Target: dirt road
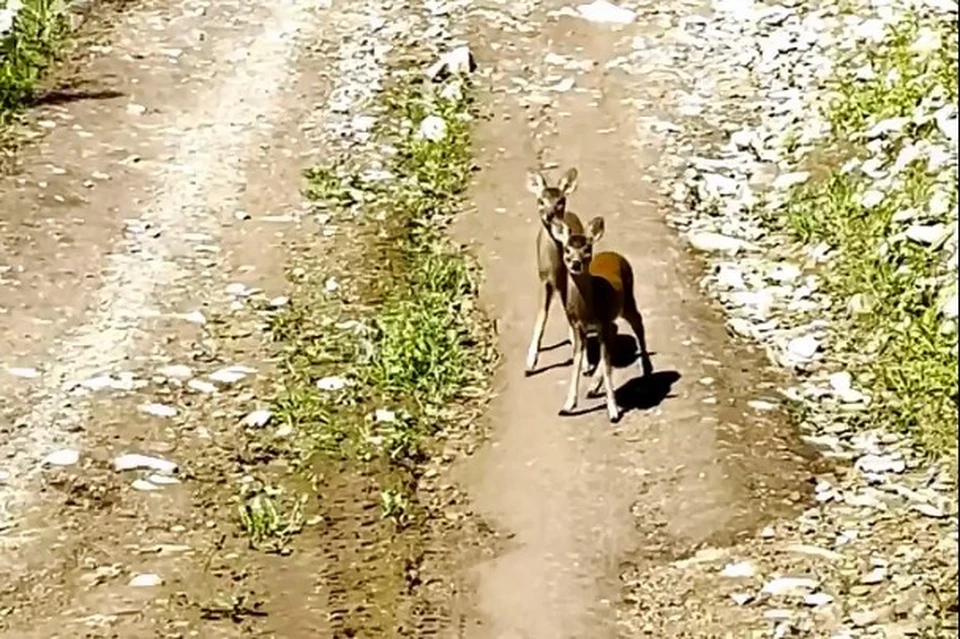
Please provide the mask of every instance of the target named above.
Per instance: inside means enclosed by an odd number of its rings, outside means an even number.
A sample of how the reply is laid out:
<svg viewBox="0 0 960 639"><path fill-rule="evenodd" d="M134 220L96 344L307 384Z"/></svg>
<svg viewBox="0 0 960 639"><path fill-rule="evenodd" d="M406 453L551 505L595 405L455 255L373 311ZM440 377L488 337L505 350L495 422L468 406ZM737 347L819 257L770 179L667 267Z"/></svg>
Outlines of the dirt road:
<svg viewBox="0 0 960 639"><path fill-rule="evenodd" d="M331 84L363 69L345 44L360 42L375 52L400 29L389 22L407 6L302 1L174 4L153 0L128 10L81 68L84 80L67 101L41 106L36 119L50 133L23 154L22 170L0 186L0 227L4 264L0 321L0 365L39 371L0 377L0 412L4 417L3 545L3 637L149 636L427 636L424 630L377 625L375 609L395 607L392 581L366 580L365 565L390 553L385 542L374 555L324 544L360 544L379 521L362 502L337 505L349 525L306 537L294 559L252 556L234 530L233 484L252 480L260 451L236 443L230 429L255 407L276 374L255 329L261 320L243 304L246 284L279 296L288 257L282 240L303 239L300 172L320 153ZM484 303L498 325L503 362L489 416L490 442L456 471L475 511L510 539L502 553L447 579L455 613L418 612L437 636L553 638L630 636L617 612L623 573L650 575L650 609L665 611L647 629L651 636L719 636L733 631L707 609L676 615L682 585L655 580L657 568L708 545L726 545L801 507L810 466L783 415L749 407L779 381L760 356L730 342L716 309L700 297L698 268L663 222L657 167L662 141L636 122L658 116L658 99L685 89L668 73L640 78L607 68L637 38L656 38L656 20L615 28L556 13L565 4L553 1L447 8L470 31L480 68L477 87L482 109L493 117L476 125L476 151L481 168L470 196L477 210L463 217L456 235L474 245L485 269ZM566 345L543 353L540 374L525 380L521 368L535 313L534 202L523 186L527 169L578 166L581 183L570 204L582 217L605 216L608 232L601 244L631 259L656 374L640 381L631 358L623 357L616 374L627 415L616 428L607 423L599 401L587 400L580 416L558 417L568 372ZM176 458L188 469L184 484L157 490L135 489L111 467L115 455L129 452ZM237 363L251 368L243 382L186 386L171 364L208 372ZM566 337L554 307L545 345ZM130 587L131 579L162 577L162 589ZM71 450L80 461L56 468ZM367 498L367 488L341 494ZM353 615L353 628L336 620Z"/></svg>
<svg viewBox="0 0 960 639"><path fill-rule="evenodd" d="M725 544L789 509L802 497L793 493L809 471L781 416L752 410L746 403L769 393L776 379L759 355L736 348L728 339L717 311L701 299L696 287L697 269L662 220L663 202L655 179L660 141L634 123L657 115L658 96L684 89L668 77L636 78L605 66L628 51L631 39L656 36L658 24L640 24L619 30L556 13L564 3L543 3L517 21L530 31L481 29L481 59L491 70L493 118L477 134L484 170L473 193L479 210L463 222L461 236L478 244L487 275L486 298L499 322L505 360L499 379L500 392L492 411L492 444L467 471L479 508L516 533L510 551L478 569L480 609L492 624L488 637L616 637L614 605L623 561L638 561L649 569L707 544ZM640 380L633 358L623 361L616 374L622 404L633 408L616 428L607 423L601 400L587 400L579 417L557 417L568 376L569 344L542 354L538 376L523 379L523 359L535 311L535 204L521 177L530 168L578 166L581 184L569 204L584 219L603 215L609 227L602 246L628 256L637 274L637 294L657 372L650 380ZM558 305L554 308L544 345L567 339ZM683 633L683 624L661 630Z"/></svg>

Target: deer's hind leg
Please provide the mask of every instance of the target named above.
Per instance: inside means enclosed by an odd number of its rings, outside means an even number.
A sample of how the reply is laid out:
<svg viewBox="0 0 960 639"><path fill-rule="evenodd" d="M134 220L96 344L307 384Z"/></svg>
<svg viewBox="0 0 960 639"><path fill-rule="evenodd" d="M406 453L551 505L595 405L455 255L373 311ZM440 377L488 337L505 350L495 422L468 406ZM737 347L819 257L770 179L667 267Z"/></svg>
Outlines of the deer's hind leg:
<svg viewBox="0 0 960 639"><path fill-rule="evenodd" d="M540 304L538 310L533 333L529 347L526 360L525 375L529 376L533 373L537 363L539 352L551 302L554 294L554 286L549 280L545 280L541 284L540 294L539 298Z"/></svg>
<svg viewBox="0 0 960 639"><path fill-rule="evenodd" d="M645 376L651 375L653 371L653 367L648 350L645 333L645 329L641 314L638 310L636 304L632 291L626 297L624 306L623 317L630 326L636 337L639 351L639 361L642 374Z"/></svg>

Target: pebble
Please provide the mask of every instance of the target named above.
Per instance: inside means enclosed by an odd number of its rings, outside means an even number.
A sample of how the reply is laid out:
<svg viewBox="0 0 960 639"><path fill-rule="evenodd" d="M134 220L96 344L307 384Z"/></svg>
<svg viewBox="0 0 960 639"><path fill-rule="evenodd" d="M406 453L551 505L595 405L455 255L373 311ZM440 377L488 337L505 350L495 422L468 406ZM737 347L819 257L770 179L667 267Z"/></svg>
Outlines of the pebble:
<svg viewBox="0 0 960 639"><path fill-rule="evenodd" d="M62 449L52 452L45 457L42 462L43 465L57 466L61 467L75 465L79 460L79 453L76 449Z"/></svg>
<svg viewBox="0 0 960 639"><path fill-rule="evenodd" d="M147 403L140 406L139 409L143 412L156 417L172 417L177 415L177 411L176 408L166 405L158 403Z"/></svg>
<svg viewBox="0 0 960 639"><path fill-rule="evenodd" d="M151 573L142 573L131 578L128 585L132 587L156 587L163 584L163 579L158 575Z"/></svg>
<svg viewBox="0 0 960 639"><path fill-rule="evenodd" d="M124 454L114 459L113 465L115 470L119 472L130 470L145 469L168 475L176 473L178 468L176 463L159 458L138 454Z"/></svg>

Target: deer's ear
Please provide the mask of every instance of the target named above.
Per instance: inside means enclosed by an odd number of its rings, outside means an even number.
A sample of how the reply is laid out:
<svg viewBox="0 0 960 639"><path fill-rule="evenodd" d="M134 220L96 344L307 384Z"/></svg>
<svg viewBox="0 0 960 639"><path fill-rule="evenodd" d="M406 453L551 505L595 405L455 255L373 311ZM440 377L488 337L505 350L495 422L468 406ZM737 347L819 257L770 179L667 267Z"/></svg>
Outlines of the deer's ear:
<svg viewBox="0 0 960 639"><path fill-rule="evenodd" d="M527 182L526 187L528 191L537 197L540 198L546 188L546 182L543 176L538 172L529 172L527 175Z"/></svg>
<svg viewBox="0 0 960 639"><path fill-rule="evenodd" d="M569 236L569 229L563 221L555 218L550 223L548 228L550 235L553 239L561 244L565 244Z"/></svg>
<svg viewBox="0 0 960 639"><path fill-rule="evenodd" d="M558 186L559 190L566 196L568 196L576 190L578 182L578 170L574 167L567 170L561 179Z"/></svg>
<svg viewBox="0 0 960 639"><path fill-rule="evenodd" d="M587 236L591 243L598 241L603 236L605 229L604 219L599 216L590 220L587 226Z"/></svg>

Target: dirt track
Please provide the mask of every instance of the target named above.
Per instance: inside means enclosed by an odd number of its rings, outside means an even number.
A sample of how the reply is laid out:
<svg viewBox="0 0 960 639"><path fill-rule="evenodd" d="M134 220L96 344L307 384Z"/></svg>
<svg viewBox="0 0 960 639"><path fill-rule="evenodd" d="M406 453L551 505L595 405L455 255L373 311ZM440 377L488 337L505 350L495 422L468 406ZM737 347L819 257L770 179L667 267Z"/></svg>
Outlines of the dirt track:
<svg viewBox="0 0 960 639"><path fill-rule="evenodd" d="M635 38L657 34L656 20L616 29L553 13L564 3L491 3L452 13L475 47L479 106L490 117L475 126L478 176L455 235L473 246L484 267L483 303L498 326L503 361L488 417L490 441L436 481L453 515L416 538L391 539L380 530L376 485L348 469L330 468L320 500L324 523L304 532L293 557L252 553L235 533L235 485L288 470L269 450L236 436L236 424L268 395L277 374L257 330L262 318L226 288L237 281L263 290L267 298L285 293L284 270L307 244L316 254L346 255L350 234L326 238L303 215L301 172L333 146L324 129L325 108L351 41L399 36L387 27L407 6L294 0L215 3L149 0L127 10L80 66L80 80L68 101L40 106L35 115L49 133L22 155L21 170L0 184L0 242L7 273L0 272L0 366L37 368L40 378L0 376L4 471L0 525L4 526L0 628L3 637L179 637L453 636L488 639L645 636L741 636L738 616L712 609L718 597L657 576L662 567L703 548L741 543L770 521L793 514L808 503L803 485L820 466L799 446L785 416L746 405L772 392L779 379L759 353L732 344L717 310L698 291L699 268L662 220L657 167L663 142L634 123L660 114L658 101L685 88L668 73L644 79L605 69ZM608 425L599 400L585 400L581 416L558 417L568 373L565 345L541 354L539 375L524 379L523 360L535 311L535 205L523 183L527 169L578 166L581 183L570 204L583 218L604 215L609 233L601 243L628 256L638 274L637 293L657 374L643 382L627 353L615 372L627 414L618 427ZM112 458L128 451L175 459L185 471L180 485L143 493L110 467ZM198 392L160 371L171 364L187 364L201 374L239 363L257 370L241 382ZM626 574L649 583L649 616L641 630L624 621L621 590ZM144 383L119 389L77 390L82 381L125 370ZM68 468L40 468L45 455L63 447L80 450L80 462ZM544 341L547 346L566 337L556 306ZM158 588L132 588L128 581L137 574L163 575ZM176 406L172 418L145 415L145 401ZM551 54L575 61L566 69L544 60Z"/></svg>

